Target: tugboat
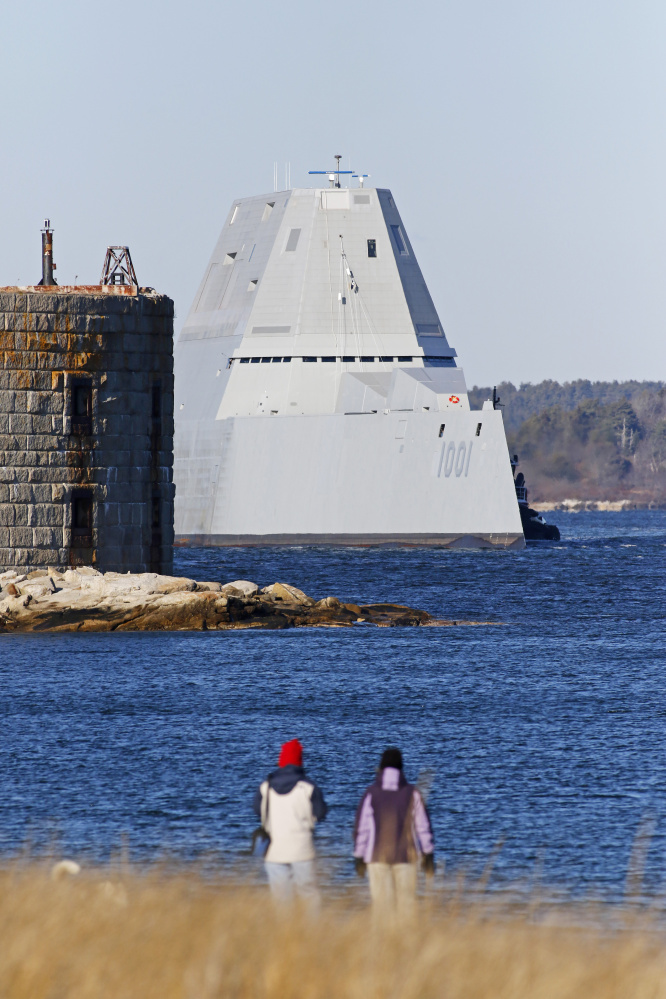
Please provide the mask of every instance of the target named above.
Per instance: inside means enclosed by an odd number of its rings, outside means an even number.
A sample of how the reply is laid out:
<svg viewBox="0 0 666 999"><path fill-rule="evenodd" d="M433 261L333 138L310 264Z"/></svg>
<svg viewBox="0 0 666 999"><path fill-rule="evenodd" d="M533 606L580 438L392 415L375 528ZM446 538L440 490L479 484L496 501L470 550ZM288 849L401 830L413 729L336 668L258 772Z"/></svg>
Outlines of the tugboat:
<svg viewBox="0 0 666 999"><path fill-rule="evenodd" d="M556 541L560 540L560 533L557 526L548 524L542 516L528 505L528 491L526 487L524 474L520 471L516 476L516 470L519 462L518 455L514 454L511 460L511 464L519 510L521 518L525 540L528 541L537 540Z"/></svg>

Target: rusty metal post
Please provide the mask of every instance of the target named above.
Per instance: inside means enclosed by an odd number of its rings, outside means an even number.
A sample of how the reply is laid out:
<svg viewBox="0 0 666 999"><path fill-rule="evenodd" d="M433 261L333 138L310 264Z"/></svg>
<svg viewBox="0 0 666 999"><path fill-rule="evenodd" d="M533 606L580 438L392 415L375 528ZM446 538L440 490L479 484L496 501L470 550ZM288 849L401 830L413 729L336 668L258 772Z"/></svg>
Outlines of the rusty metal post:
<svg viewBox="0 0 666 999"><path fill-rule="evenodd" d="M45 219L42 234L42 278L39 285L48 286L54 286L56 283L53 276L54 265L53 260L53 231L51 227L49 219Z"/></svg>

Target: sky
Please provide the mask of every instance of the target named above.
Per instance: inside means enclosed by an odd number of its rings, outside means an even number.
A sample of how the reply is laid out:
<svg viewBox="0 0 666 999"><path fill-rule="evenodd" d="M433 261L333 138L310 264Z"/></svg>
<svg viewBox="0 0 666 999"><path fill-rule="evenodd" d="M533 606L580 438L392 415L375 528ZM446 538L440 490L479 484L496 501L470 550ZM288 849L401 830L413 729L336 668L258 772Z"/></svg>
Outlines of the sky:
<svg viewBox="0 0 666 999"><path fill-rule="evenodd" d="M97 283L108 244L129 245L139 280L176 300L177 330L185 319L232 200L273 190L274 161L284 188L285 164L290 164L292 186L310 186L309 169L328 169L339 152L344 165L371 175L368 185L391 189L446 331L470 384L577 379L666 379L666 58L666 4L659 0L419 0L399 4L365 0L325 4L296 0L240 2L117 0L112 4L23 0L0 9L3 51L0 171L0 285L36 283L41 275L40 229L45 216L52 220L58 283Z"/></svg>

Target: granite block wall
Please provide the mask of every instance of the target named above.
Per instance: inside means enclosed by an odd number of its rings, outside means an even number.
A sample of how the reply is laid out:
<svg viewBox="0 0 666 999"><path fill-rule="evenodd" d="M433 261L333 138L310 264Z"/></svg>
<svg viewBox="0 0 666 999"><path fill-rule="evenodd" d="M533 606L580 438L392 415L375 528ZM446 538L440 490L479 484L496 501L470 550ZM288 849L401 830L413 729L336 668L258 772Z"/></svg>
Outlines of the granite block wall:
<svg viewBox="0 0 666 999"><path fill-rule="evenodd" d="M151 290L125 286L89 286L85 287L0 288L0 567L38 567L86 564L104 570L172 572L173 516L173 301Z"/></svg>

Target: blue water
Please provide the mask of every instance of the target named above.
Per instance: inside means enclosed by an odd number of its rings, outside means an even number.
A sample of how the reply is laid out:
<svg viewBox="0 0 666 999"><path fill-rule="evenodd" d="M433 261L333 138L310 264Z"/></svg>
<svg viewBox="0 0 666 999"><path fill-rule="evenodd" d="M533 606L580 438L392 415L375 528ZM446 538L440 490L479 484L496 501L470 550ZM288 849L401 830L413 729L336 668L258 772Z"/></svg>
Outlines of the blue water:
<svg viewBox="0 0 666 999"><path fill-rule="evenodd" d="M175 571L200 579L288 581L317 597L333 594L359 602L392 601L425 608L438 617L498 621L499 627L304 630L153 634L7 635L0 637L1 734L0 853L53 850L88 861L109 859L124 842L137 862L157 857L198 858L229 866L240 864L255 822L250 807L255 786L274 765L281 741L298 736L305 744L307 768L322 786L332 811L317 836L325 876L338 884L351 875L349 857L354 809L386 743L402 746L409 778L431 771L430 805L439 856L449 870L478 875L500 840L491 885L532 879L570 891L621 895L636 834L644 818L653 824L645 875L649 892L661 890L666 872L666 652L665 601L666 511L636 513L556 515L564 541L516 552L446 552L435 549L179 549Z"/></svg>

